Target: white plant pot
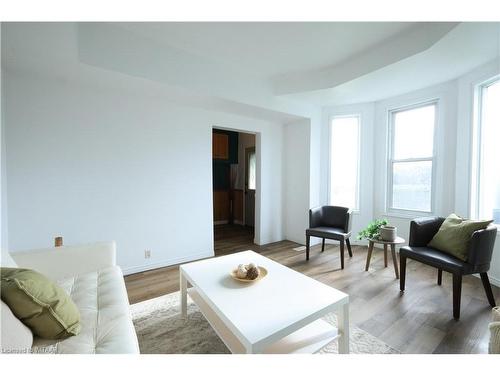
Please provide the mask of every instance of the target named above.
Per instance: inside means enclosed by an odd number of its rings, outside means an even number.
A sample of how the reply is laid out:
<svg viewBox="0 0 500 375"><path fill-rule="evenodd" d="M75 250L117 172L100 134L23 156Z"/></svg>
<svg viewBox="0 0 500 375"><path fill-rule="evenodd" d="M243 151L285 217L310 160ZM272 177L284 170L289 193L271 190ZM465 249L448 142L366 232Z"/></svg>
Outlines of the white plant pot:
<svg viewBox="0 0 500 375"><path fill-rule="evenodd" d="M385 225L387 226L382 226L379 231L380 239L384 241L392 242L396 240L397 236L397 229L395 226L391 226Z"/></svg>

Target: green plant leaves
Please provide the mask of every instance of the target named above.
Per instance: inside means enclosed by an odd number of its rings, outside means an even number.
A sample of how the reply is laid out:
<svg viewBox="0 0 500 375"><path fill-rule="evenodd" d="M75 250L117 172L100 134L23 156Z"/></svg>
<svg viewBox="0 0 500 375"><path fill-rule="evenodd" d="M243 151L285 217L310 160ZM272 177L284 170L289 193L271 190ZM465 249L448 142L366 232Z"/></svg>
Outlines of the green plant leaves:
<svg viewBox="0 0 500 375"><path fill-rule="evenodd" d="M384 225L388 225L388 221L385 219L377 219L368 224L368 226L364 229L358 233L357 239L359 240L366 239L378 239L379 235L380 227Z"/></svg>

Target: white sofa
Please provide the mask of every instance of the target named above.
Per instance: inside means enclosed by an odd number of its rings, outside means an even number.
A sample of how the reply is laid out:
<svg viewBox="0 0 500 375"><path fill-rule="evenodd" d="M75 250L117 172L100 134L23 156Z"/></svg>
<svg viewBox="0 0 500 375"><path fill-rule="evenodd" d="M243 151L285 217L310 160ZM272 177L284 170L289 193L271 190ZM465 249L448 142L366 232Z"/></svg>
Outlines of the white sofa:
<svg viewBox="0 0 500 375"><path fill-rule="evenodd" d="M79 335L62 340L46 340L34 337L31 351L45 353L81 353L85 354L98 353L126 353L131 354L140 353L137 338L130 314L128 298L121 269L116 265L116 247L115 242L102 242L80 246L71 246L10 253L11 257L18 267L33 269L56 281L60 286L68 292L80 311L82 329ZM13 337L13 333L3 335L9 327L0 327L2 331L2 340L1 344L3 351L8 351L10 346L9 339ZM2 266L9 266L6 259L2 259ZM4 319L5 307L2 311L2 323ZM9 258L4 252L3 258Z"/></svg>

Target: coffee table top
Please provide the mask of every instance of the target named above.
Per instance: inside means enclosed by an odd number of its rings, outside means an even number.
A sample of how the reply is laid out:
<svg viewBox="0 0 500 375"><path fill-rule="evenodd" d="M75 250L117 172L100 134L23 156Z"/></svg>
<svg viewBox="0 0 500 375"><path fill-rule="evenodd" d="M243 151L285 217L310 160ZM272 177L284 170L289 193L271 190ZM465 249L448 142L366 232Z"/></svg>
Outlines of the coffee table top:
<svg viewBox="0 0 500 375"><path fill-rule="evenodd" d="M348 302L348 295L254 252L249 250L229 255L199 261L179 266L180 270L190 283L224 322L228 325L235 334L250 344L262 343L274 336L278 336L292 326L315 321L339 306ZM251 262L264 267L268 270L268 275L260 281L253 283L242 283L234 280L229 273L240 264L247 264Z"/></svg>
<svg viewBox="0 0 500 375"><path fill-rule="evenodd" d="M401 244L405 242L405 241L406 240L401 237L395 237L397 238L393 241L387 241L376 239L369 239L370 242L381 244Z"/></svg>

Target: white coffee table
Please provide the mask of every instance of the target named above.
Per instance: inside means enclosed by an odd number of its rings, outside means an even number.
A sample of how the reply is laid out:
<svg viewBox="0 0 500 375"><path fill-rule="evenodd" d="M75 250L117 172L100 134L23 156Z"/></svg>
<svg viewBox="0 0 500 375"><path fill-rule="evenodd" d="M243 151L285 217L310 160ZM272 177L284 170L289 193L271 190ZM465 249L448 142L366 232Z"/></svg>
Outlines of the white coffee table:
<svg viewBox="0 0 500 375"><path fill-rule="evenodd" d="M180 266L181 312L183 317L187 319L187 294L195 302L215 331L232 353L315 353L337 338L339 345L339 353L349 353L349 299L348 295L258 254L252 251L244 251L238 253L199 261ZM240 264L246 264L252 262L268 269L268 275L263 279L255 283L241 283L231 278L230 271ZM320 318L331 312L335 312L337 316L338 329Z"/></svg>

